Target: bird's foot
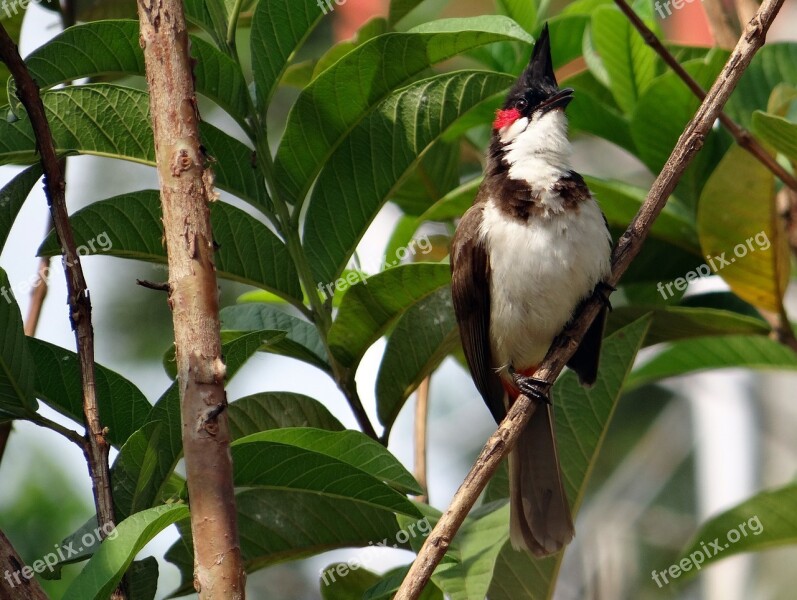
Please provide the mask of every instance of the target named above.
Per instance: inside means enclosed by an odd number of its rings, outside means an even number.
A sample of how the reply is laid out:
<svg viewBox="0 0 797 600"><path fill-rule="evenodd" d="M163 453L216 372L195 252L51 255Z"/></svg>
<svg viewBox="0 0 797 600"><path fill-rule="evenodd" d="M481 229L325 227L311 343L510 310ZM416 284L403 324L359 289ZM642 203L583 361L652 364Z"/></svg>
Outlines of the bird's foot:
<svg viewBox="0 0 797 600"><path fill-rule="evenodd" d="M610 299L610 294L616 291L615 287L601 280L596 286L592 294L597 297L602 304L611 312L613 308Z"/></svg>
<svg viewBox="0 0 797 600"><path fill-rule="evenodd" d="M513 379L515 386L519 389L521 393L539 402L551 405L550 394L551 384L547 381L530 376L523 375L518 373L510 365L509 373Z"/></svg>

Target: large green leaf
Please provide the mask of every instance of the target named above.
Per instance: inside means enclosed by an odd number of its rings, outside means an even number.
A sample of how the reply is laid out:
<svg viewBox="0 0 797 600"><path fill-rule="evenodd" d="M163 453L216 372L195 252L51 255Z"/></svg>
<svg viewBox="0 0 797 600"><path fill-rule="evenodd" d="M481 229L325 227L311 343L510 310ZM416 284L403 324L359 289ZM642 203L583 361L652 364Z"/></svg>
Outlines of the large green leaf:
<svg viewBox="0 0 797 600"><path fill-rule="evenodd" d="M758 369L776 369L797 370L797 355L787 347L764 336L732 335L706 338L688 339L675 343L635 370L629 380L628 387L635 387L670 377L708 370L733 367L744 367Z"/></svg>
<svg viewBox="0 0 797 600"><path fill-rule="evenodd" d="M425 1L423 0L390 0L389 18L389 22L394 25L400 21L421 4Z"/></svg>
<svg viewBox="0 0 797 600"><path fill-rule="evenodd" d="M0 190L0 253L3 248L16 218L25 201L33 187L42 175L42 167L37 163L17 175Z"/></svg>
<svg viewBox="0 0 797 600"><path fill-rule="evenodd" d="M505 17L494 16L469 19L446 19L425 24L406 33L390 33L373 39L360 46L318 76L300 95L291 112L275 163L277 181L283 198L291 202L302 202L314 180L340 144L372 111L400 86L407 83L426 71L430 66L470 49L499 41L515 40L530 43L531 37L511 20ZM494 91L508 87L511 80Z"/></svg>
<svg viewBox="0 0 797 600"><path fill-rule="evenodd" d="M80 24L69 28L31 53L25 60L31 74L43 90L81 78L115 74L136 75L144 76L144 57L139 41L139 23L133 20L107 20ZM247 98L248 90L240 67L234 60L199 37L191 36L190 41L191 54L195 60L193 71L196 90L221 106L247 130Z"/></svg>
<svg viewBox="0 0 797 600"><path fill-rule="evenodd" d="M375 552L371 545L386 545L394 540L399 529L394 513L349 499L328 497L319 494L281 489L256 488L240 491L236 496L241 547L246 570L251 572L281 561L293 560L338 548L365 547L361 552ZM186 526L181 539L166 552L166 559L177 565L182 575L182 583L178 590L183 593L193 592L193 550L189 530Z"/></svg>
<svg viewBox="0 0 797 600"><path fill-rule="evenodd" d="M84 422L82 381L78 357L74 352L35 338L28 338L28 349L36 367L35 386L35 395L52 408L79 423ZM144 424L152 406L141 391L131 382L115 372L95 363L95 387L101 424L108 429L107 439L116 447L120 446L138 429Z"/></svg>
<svg viewBox="0 0 797 600"><path fill-rule="evenodd" d="M349 368L354 369L368 348L409 308L450 282L450 269L448 265L423 263L414 263L392 268L377 274L348 289L344 295L336 318L329 332L328 339L331 351L342 364Z"/></svg>
<svg viewBox="0 0 797 600"><path fill-rule="evenodd" d="M674 72L669 71L654 80L641 96L631 117L631 132L639 158L654 174L658 174L668 158L686 125L694 115L700 102ZM685 201L692 211L703 185L731 143L730 137L724 131L713 131L707 136L703 147L693 163L686 171L677 190L679 200ZM698 83L707 89L714 81L724 65L727 54L721 51L712 51L703 59L695 59L684 63L683 67Z"/></svg>
<svg viewBox="0 0 797 600"><path fill-rule="evenodd" d="M615 308L610 314L607 322L606 333L611 333L650 313L652 322L644 342L646 346L664 342L696 337L728 335L732 334L767 335L770 329L766 322L760 319L725 310L676 306L656 307L631 305Z"/></svg>
<svg viewBox="0 0 797 600"><path fill-rule="evenodd" d="M656 76L657 57L654 51L650 48L625 16L614 6L597 8L592 16L592 39L608 74L611 90L618 104L625 113L631 113L637 105L639 99Z"/></svg>
<svg viewBox="0 0 797 600"><path fill-rule="evenodd" d="M24 333L23 324L19 308L11 291L12 287L4 270L0 267L0 293L3 297L0 301L0 360L0 417L23 417L36 411L37 407L34 391L35 370L27 339ZM16 294L27 290L26 284L23 289L17 287Z"/></svg>
<svg viewBox="0 0 797 600"><path fill-rule="evenodd" d="M553 391L553 403L560 459L565 489L575 516L583 499L591 470L598 456L616 405L637 353L647 332L650 318L643 318L616 332L604 340L598 377L595 385L588 389L579 386L575 373L567 371L557 382ZM564 553L542 559L534 559L526 553L515 551L506 543L495 565L495 574L488 594L491 600L515 600L519 598L538 600L550 598Z"/></svg>
<svg viewBox="0 0 797 600"><path fill-rule="evenodd" d="M245 212L224 202L218 201L211 204L211 221L215 243L219 245L214 257L218 276L268 290L288 299L302 298L298 279L285 246L266 226ZM166 250L162 242L162 227L159 193L153 190L144 190L118 196L91 204L70 217L77 245L84 245L90 254L104 254L160 263L166 263ZM51 256L59 252L55 236L52 232L39 250L42 255ZM104 244L88 244L104 234L107 240Z"/></svg>
<svg viewBox="0 0 797 600"><path fill-rule="evenodd" d="M229 405L228 410L229 423L232 438L236 439L263 431L288 427L310 427L339 432L345 428L329 411L325 406L318 401L304 395L291 392L263 392L238 399Z"/></svg>
<svg viewBox="0 0 797 600"><path fill-rule="evenodd" d="M685 561L692 564L688 569L682 569L685 579L694 576L698 570L719 560L743 552L752 552L797 543L797 518L794 512L794 507L797 500L797 484L792 483L784 487L759 493L738 505L712 518L704 523L683 552L677 563L681 566Z"/></svg>
<svg viewBox="0 0 797 600"><path fill-rule="evenodd" d="M85 567L74 580L63 596L64 600L103 600L109 597L136 556L159 532L179 520L187 517L189 513L188 506L175 504L155 507L131 516L118 524L115 530L101 545L99 549Z"/></svg>
<svg viewBox="0 0 797 600"><path fill-rule="evenodd" d="M452 600L483 600L486 596L492 580L494 567L498 556L509 537L509 504L505 501L499 501L497 506L491 506L487 513L468 517L457 533L454 542L446 555L446 559L435 571L431 580ZM419 551L424 540L420 536L409 539L415 551ZM407 520L401 517L399 522L403 524Z"/></svg>
<svg viewBox="0 0 797 600"><path fill-rule="evenodd" d="M352 500L370 507L413 516L420 516L419 512L407 498L369 473L344 461L321 452L286 443L266 441L258 439L274 432L264 432L236 440L230 447L235 467L234 477L236 486L249 487L263 487L271 489L309 493L324 497Z"/></svg>
<svg viewBox="0 0 797 600"><path fill-rule="evenodd" d="M290 428L273 429L248 436L240 440L239 443L257 442L262 441L286 444L312 451L343 461L387 483L401 492L416 495L422 494L422 490L412 476L384 446L358 431L350 430L333 432L315 428L303 427L288 427Z"/></svg>
<svg viewBox="0 0 797 600"><path fill-rule="evenodd" d="M328 160L314 190L305 221L304 246L318 282L334 282L343 269L368 226L397 184L428 146L438 137L461 115L512 82L508 76L476 71L463 71L437 76L412 84L387 99L363 122L358 125Z"/></svg>
<svg viewBox="0 0 797 600"><path fill-rule="evenodd" d="M154 143L149 122L149 96L143 91L110 84L92 84L45 92L42 97L49 120L57 151L64 154L73 152L125 159L149 165L155 165ZM206 122L201 122L200 128L203 145L210 156L214 158L213 167L216 185L258 206L264 205L266 194L264 184L252 162L252 151L244 144ZM23 113L16 121L0 120L0 164L17 163L31 163L37 160L36 147L29 119Z"/></svg>
<svg viewBox="0 0 797 600"><path fill-rule="evenodd" d="M702 251L716 271L739 297L757 307L774 312L780 312L789 277L790 264L788 238L779 218L775 200L775 183L773 174L757 160L752 160L748 153L739 146L732 146L706 184L700 199L697 222Z"/></svg>
<svg viewBox="0 0 797 600"><path fill-rule="evenodd" d="M127 440L114 463L112 473L113 494L117 518L122 518L156 504L168 486L170 476L182 453L182 431L179 390L179 383L175 381L152 408L143 426ZM227 381L231 380L244 363L259 349L271 339L278 339L284 335L280 332L251 332L223 345L222 350L226 365Z"/></svg>
<svg viewBox="0 0 797 600"><path fill-rule="evenodd" d="M304 40L311 32L324 14L323 4L315 0L274 0L258 2L253 18L251 38L251 50L258 108L264 113L267 108L276 87L290 60Z"/></svg>
<svg viewBox="0 0 797 600"><path fill-rule="evenodd" d="M458 347L459 332L453 311L450 288L447 286L439 289L407 310L397 324L389 338L378 374L376 383L377 411L380 422L385 426L387 435L407 398L428 375L437 368L444 358Z"/></svg>
<svg viewBox="0 0 797 600"><path fill-rule="evenodd" d="M538 3L536 0L497 0L496 3L501 12L511 18L525 29L528 33L532 33L536 30Z"/></svg>
<svg viewBox="0 0 797 600"><path fill-rule="evenodd" d="M247 303L226 307L220 311L222 330L237 331L281 330L287 333L284 339L267 347L267 351L299 359L330 373L331 369L325 347L316 326L304 320L289 314L277 307L267 303Z"/></svg>

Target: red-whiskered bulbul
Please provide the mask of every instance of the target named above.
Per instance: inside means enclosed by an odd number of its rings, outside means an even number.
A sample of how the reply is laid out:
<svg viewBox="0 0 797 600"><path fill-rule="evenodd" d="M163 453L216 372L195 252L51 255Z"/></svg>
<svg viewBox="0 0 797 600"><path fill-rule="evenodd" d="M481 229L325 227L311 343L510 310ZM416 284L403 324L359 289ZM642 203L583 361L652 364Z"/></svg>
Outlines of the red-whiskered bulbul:
<svg viewBox="0 0 797 600"><path fill-rule="evenodd" d="M465 355L475 383L497 423L503 419L511 403L523 392L542 401L509 456L510 504L510 538L513 546L542 556L557 552L573 538L574 530L556 449L552 412L546 387L532 377L556 337L573 316L580 304L595 292L610 273L611 238L605 218L581 176L570 168L571 147L567 134L565 108L573 98L573 89L559 89L553 69L547 23L534 47L530 62L495 117L484 179L474 203L459 222L451 246L452 296ZM568 365L577 372L582 385L595 382L606 307L595 320Z"/></svg>

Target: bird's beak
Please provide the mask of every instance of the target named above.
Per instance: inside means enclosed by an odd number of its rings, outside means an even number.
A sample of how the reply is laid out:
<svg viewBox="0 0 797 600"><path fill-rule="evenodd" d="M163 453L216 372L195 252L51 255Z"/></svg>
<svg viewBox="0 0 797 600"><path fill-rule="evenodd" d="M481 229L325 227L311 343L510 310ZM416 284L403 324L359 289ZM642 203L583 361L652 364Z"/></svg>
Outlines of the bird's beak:
<svg viewBox="0 0 797 600"><path fill-rule="evenodd" d="M536 110L541 110L543 114L557 108L561 108L563 109L572 101L574 92L573 88L564 88L546 100L538 106Z"/></svg>

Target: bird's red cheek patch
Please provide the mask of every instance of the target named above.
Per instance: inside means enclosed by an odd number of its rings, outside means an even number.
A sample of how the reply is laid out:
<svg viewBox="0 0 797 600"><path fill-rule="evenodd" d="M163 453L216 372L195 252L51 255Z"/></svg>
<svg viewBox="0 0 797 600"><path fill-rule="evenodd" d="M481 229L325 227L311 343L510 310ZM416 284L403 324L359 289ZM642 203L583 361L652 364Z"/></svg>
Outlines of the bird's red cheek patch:
<svg viewBox="0 0 797 600"><path fill-rule="evenodd" d="M516 120L520 118L521 114L519 110L512 108L513 109L497 110L496 117L493 126L494 130L499 130L505 127L512 125Z"/></svg>

